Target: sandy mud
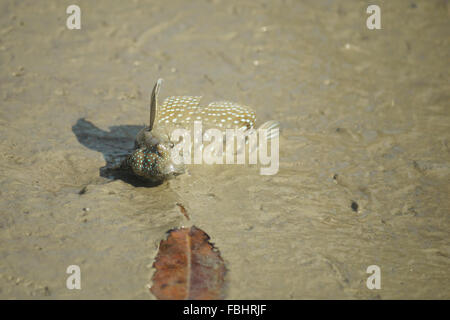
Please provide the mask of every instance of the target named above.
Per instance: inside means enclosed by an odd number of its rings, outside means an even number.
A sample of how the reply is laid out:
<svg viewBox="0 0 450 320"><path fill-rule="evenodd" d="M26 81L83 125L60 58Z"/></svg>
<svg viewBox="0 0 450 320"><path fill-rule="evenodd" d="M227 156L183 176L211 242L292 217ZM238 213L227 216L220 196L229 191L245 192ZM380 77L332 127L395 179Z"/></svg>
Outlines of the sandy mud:
<svg viewBox="0 0 450 320"><path fill-rule="evenodd" d="M178 1L76 1L82 12L81 30L67 30L66 1L18 1L2 0L0 4L0 297L4 299L155 299L148 289L159 244L168 229L194 224L209 234L226 262L227 299L450 299L450 271L449 215L450 203L449 8L449 1L379 1L382 12L382 30L367 30L367 1ZM147 121L150 90L159 77L166 79L160 95L203 95L206 101L226 99L254 107L259 121L278 120L281 124L279 173L262 177L256 165L191 166L188 173L153 188L123 179L113 179L102 169L133 146L134 135ZM81 290L66 289L66 267L77 264L81 269ZM381 270L381 290L368 290L366 267L377 264ZM191 217L189 221L181 214L177 203L183 204Z"/></svg>

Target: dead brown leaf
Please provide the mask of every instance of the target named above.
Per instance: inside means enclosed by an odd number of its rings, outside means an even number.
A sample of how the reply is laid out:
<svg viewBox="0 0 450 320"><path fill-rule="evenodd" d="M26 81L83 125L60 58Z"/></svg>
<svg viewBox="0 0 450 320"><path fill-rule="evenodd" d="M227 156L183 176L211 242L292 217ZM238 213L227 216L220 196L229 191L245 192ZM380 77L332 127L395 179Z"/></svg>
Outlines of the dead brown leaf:
<svg viewBox="0 0 450 320"><path fill-rule="evenodd" d="M223 299L224 295L224 278L226 270L223 259L221 258L220 253L209 241L210 237L202 230L194 226L190 228L181 228L170 231L167 239L161 241L158 254L155 262L153 266L156 270L152 278L153 284L150 290L158 299L167 300L210 300Z"/></svg>

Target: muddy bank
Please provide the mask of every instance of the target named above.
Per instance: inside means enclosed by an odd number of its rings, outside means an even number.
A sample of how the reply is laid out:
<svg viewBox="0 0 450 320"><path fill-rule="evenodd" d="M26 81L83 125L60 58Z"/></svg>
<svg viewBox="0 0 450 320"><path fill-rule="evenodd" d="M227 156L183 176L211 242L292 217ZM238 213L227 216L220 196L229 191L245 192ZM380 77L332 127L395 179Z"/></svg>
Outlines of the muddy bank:
<svg viewBox="0 0 450 320"><path fill-rule="evenodd" d="M382 1L382 30L367 30L365 1L281 1L189 1L162 2L81 1L82 30L66 30L66 5L55 0L44 5L29 1L0 3L0 134L0 297L33 299L96 298L154 299L147 287L153 272L151 268L159 243L168 229L189 224L175 203L181 203L188 209L192 223L206 231L220 250L227 267L227 299L303 299L307 298L368 299L449 298L449 145L449 10L447 1ZM191 166L189 173L154 188L105 177L100 170L133 144L134 135L147 119L150 89L158 77L166 79L161 95L203 95L207 101L225 99L253 106L261 122L273 119L281 121L280 170L275 176L261 176L255 166ZM69 290L65 287L67 266L80 265L82 276L82 290ZM366 268L376 263L382 271L382 290L368 290Z"/></svg>

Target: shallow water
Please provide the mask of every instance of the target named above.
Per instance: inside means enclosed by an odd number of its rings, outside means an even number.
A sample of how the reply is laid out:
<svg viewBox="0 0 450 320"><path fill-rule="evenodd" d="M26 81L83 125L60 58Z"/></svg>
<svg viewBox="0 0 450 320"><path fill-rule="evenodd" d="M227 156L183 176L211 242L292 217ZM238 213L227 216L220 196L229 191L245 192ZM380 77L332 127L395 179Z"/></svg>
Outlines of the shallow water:
<svg viewBox="0 0 450 320"><path fill-rule="evenodd" d="M405 299L450 299L449 188L450 117L449 98L449 1L381 1L382 31L366 29L366 1L173 1L169 2L79 1L82 12L82 30L66 30L66 4L56 1L40 5L36 2L0 2L0 126L1 138L0 177L0 298L154 298L147 288L153 271L151 266L161 240L168 229L193 223L209 234L227 264L227 299L304 299L308 298ZM156 78L166 79L160 95L202 95L209 101L225 99L251 105L262 122L273 119L281 122L280 169L275 176L261 176L256 166L190 166L189 173L153 188L124 179L109 179L103 168L132 146L135 133L148 121L148 97ZM66 290L66 267L75 264L81 267L82 290ZM381 290L366 289L367 267L375 264L381 268ZM183 203L192 218L187 222L175 203Z"/></svg>

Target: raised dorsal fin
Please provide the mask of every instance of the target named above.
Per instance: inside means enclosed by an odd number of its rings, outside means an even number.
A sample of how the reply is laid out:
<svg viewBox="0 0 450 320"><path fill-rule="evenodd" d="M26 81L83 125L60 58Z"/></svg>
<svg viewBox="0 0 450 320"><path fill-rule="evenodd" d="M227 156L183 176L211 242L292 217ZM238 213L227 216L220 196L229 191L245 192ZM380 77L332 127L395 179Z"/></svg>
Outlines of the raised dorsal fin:
<svg viewBox="0 0 450 320"><path fill-rule="evenodd" d="M147 131L151 131L153 128L157 112L158 104L158 97L161 85L162 85L163 79L159 78L161 79L158 79L154 87L151 95L150 108L150 115L149 130Z"/></svg>

